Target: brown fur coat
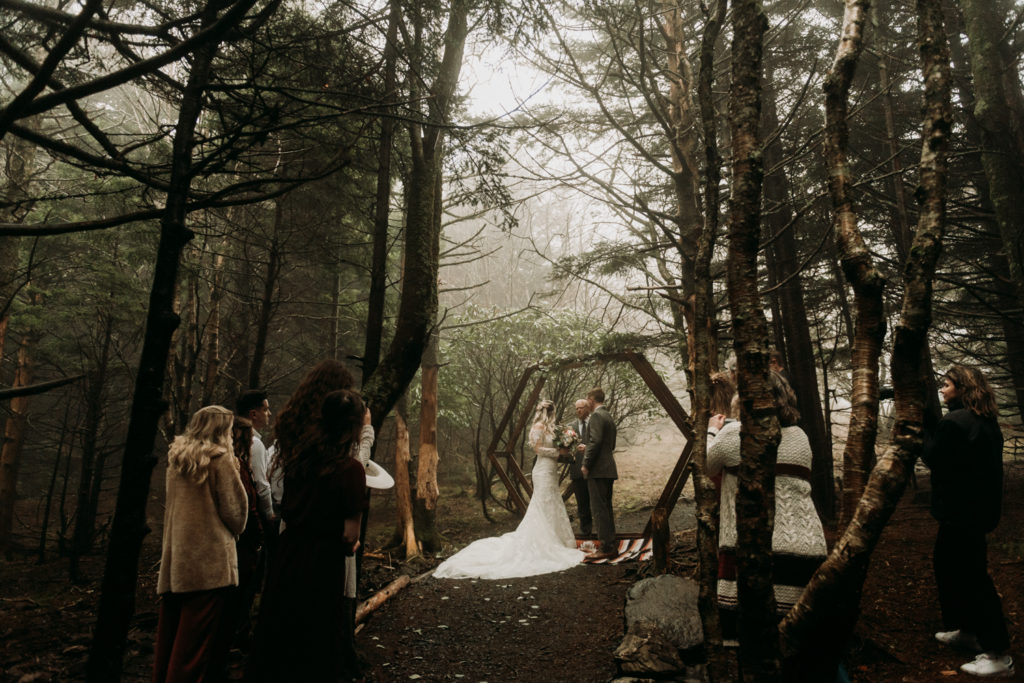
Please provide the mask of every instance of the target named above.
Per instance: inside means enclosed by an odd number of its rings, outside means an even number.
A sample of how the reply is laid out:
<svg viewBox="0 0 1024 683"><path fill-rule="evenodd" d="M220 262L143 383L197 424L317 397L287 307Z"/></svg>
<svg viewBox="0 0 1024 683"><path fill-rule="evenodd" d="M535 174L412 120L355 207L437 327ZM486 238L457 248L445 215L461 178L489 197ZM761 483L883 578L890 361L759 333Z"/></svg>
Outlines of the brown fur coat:
<svg viewBox="0 0 1024 683"><path fill-rule="evenodd" d="M248 504L235 457L225 450L211 455L207 479L199 485L170 466L166 473L166 500L161 561L157 590L158 595L168 592L180 593L238 585L238 571L235 539L245 527Z"/></svg>

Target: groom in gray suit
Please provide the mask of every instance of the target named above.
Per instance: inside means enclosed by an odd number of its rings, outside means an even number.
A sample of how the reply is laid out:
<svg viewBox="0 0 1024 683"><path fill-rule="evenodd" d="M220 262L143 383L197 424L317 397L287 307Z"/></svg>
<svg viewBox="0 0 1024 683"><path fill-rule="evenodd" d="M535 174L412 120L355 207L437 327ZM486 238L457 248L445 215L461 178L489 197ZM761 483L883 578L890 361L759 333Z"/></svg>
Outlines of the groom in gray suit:
<svg viewBox="0 0 1024 683"><path fill-rule="evenodd" d="M581 471L588 484L592 514L600 544L599 549L586 557L590 560L610 559L617 556L617 543L615 537L615 526L612 505L612 494L614 481L617 477L617 469L613 454L616 443L617 428L610 414L604 406L605 396L602 389L596 388L587 393L587 400L591 409L587 429L587 439Z"/></svg>

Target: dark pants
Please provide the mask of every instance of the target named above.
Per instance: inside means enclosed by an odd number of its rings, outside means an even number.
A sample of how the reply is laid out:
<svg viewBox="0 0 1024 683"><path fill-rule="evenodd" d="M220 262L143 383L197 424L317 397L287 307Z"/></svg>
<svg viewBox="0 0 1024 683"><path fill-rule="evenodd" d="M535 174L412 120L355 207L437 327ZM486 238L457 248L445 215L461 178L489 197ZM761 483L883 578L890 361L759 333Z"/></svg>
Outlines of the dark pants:
<svg viewBox="0 0 1024 683"><path fill-rule="evenodd" d="M591 512L601 546L601 552L617 552L617 545L615 534L615 526L612 507L612 496L614 479L602 478L588 478L587 482L589 490Z"/></svg>
<svg viewBox="0 0 1024 683"><path fill-rule="evenodd" d="M944 628L948 630L962 629L975 635L984 651L1002 653L1009 649L1009 638L1000 600L987 569L987 547L984 533L969 530L946 524L940 524L934 549L933 562Z"/></svg>
<svg viewBox="0 0 1024 683"><path fill-rule="evenodd" d="M593 519L592 515L588 480L582 478L571 480L572 488L578 511L580 526L580 531L582 535L587 536L591 535L593 530Z"/></svg>
<svg viewBox="0 0 1024 683"><path fill-rule="evenodd" d="M153 682L160 683L217 681L224 679L226 658L234 624L231 611L234 586L183 593L164 593L161 598L155 649Z"/></svg>

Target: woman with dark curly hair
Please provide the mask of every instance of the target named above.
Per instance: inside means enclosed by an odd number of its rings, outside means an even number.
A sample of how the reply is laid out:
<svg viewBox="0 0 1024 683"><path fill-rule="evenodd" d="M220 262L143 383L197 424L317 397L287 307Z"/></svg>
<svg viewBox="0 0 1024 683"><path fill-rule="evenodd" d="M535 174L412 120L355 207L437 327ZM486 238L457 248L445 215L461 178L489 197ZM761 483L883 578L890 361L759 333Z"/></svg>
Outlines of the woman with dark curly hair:
<svg viewBox="0 0 1024 683"><path fill-rule="evenodd" d="M931 471L931 514L940 523L932 557L944 629L934 635L939 642L979 653L974 660L961 666L964 672L979 676L1011 676L1014 669L1012 658L1007 654L1010 643L999 596L987 569L987 549L985 535L997 527L1001 514L1003 470L1002 456L1003 438L998 422L998 408L994 394L983 374L975 368L955 364L945 375L939 392L949 411L937 424L926 425L926 439L922 459Z"/></svg>
<svg viewBox="0 0 1024 683"><path fill-rule="evenodd" d="M347 561L358 547L360 521L366 507L366 481L363 466L351 455L362 426L366 410L359 394L349 390L336 390L323 397L322 406L294 424L302 428L294 442L281 443L280 462L285 481L281 515L285 523L278 552L272 565L260 614L254 651L247 670L247 681L340 681L359 677L359 667L353 645L347 597L354 593L353 563Z"/></svg>

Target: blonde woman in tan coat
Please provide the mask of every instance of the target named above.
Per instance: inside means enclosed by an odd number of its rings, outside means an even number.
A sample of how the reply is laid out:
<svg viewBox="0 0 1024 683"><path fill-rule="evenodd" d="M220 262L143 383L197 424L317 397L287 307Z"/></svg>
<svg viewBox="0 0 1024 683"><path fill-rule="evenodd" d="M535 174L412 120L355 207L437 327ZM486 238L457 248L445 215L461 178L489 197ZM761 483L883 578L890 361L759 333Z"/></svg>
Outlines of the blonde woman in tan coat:
<svg viewBox="0 0 1024 683"><path fill-rule="evenodd" d="M220 406L208 406L194 413L184 434L175 438L169 449L166 477L166 500L162 552L157 591L161 598L155 653L153 681L157 683L184 681L196 682L222 679L233 624L230 612L230 593L239 582L235 539L245 528L248 506L236 459L232 454L231 430L234 416L232 412Z"/></svg>

